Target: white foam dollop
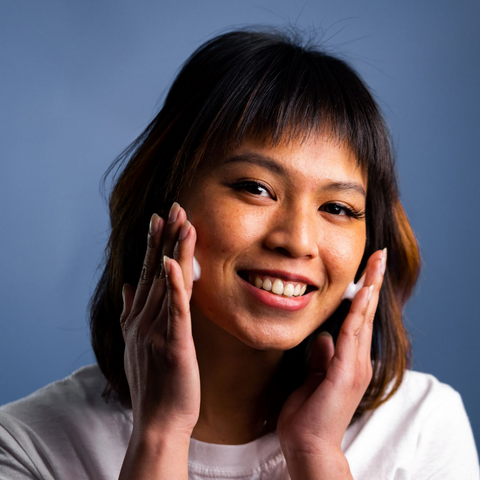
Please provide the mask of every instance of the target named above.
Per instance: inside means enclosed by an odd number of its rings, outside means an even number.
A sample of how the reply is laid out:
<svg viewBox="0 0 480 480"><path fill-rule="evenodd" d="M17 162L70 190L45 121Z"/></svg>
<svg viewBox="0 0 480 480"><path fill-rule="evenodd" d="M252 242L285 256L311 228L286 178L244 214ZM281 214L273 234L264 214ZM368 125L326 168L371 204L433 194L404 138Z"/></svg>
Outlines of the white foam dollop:
<svg viewBox="0 0 480 480"><path fill-rule="evenodd" d="M193 259L193 281L198 281L201 275L201 269L199 264L196 258L194 256Z"/></svg>
<svg viewBox="0 0 480 480"><path fill-rule="evenodd" d="M356 284L352 281L347 288L343 296L342 295L342 300L347 299L352 300L360 289L363 288L365 280L365 273L359 280L357 284Z"/></svg>

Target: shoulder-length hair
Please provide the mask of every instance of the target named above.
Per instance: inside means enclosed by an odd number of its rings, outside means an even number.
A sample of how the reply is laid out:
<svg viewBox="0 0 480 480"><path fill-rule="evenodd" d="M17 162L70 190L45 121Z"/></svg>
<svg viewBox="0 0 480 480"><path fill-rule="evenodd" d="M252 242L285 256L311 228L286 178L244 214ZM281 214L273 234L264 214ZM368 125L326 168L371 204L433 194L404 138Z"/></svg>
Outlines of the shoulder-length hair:
<svg viewBox="0 0 480 480"><path fill-rule="evenodd" d="M376 102L360 78L347 63L311 45L302 45L295 36L276 31L239 30L217 36L197 49L183 66L170 89L162 109L139 137L112 164L105 175L115 174L116 181L109 200L111 234L106 248L104 269L90 304L91 342L100 368L108 382L104 396L116 395L127 406L130 402L130 393L124 370L124 344L119 320L122 309L122 287L124 283L137 284L143 263L149 219L155 211L165 218L169 208L183 188L188 188L199 163L216 152L236 147L246 139L254 138L275 145L283 141L304 139L313 132L327 133L348 145L367 176L366 221L367 240L363 258L357 274L358 279L370 255L378 249L388 248L388 264L375 318L371 351L373 378L356 412L356 416L383 403L396 391L410 362L410 344L402 320L402 310L416 282L421 267L417 243L399 199L394 165L388 132ZM296 347L286 352L281 370L282 400L303 381L315 332ZM336 338L349 306L347 299L319 329L328 331Z"/></svg>

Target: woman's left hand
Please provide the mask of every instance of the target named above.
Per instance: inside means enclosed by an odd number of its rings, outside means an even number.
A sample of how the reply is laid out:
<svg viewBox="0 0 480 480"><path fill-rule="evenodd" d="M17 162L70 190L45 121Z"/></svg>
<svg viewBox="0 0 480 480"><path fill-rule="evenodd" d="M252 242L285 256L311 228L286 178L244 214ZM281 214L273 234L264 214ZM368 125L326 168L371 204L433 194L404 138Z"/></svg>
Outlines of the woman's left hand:
<svg viewBox="0 0 480 480"><path fill-rule="evenodd" d="M318 336L313 347L309 373L303 385L292 393L283 406L277 424L277 430L290 475L292 479L341 479L352 478L347 461L341 450L341 443L347 428L372 378L372 369L370 353L372 339L373 323L386 264L386 251L377 251L368 260L365 275L365 286L356 294L340 331L335 348L332 339L328 334Z"/></svg>

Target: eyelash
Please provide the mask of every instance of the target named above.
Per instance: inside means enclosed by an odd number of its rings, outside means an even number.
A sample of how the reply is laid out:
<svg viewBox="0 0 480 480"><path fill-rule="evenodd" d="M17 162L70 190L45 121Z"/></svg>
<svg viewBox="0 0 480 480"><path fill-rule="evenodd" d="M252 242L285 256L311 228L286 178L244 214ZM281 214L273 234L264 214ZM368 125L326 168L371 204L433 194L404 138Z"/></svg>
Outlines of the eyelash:
<svg viewBox="0 0 480 480"><path fill-rule="evenodd" d="M229 187L237 191L245 190L254 195L256 195L257 194L249 190L249 188L252 189L252 187L257 188L261 188L265 191L274 199L276 199L266 186L258 182L252 181L239 181L239 182L228 184Z"/></svg>
<svg viewBox="0 0 480 480"><path fill-rule="evenodd" d="M258 195L250 190L253 188L262 189L268 193L275 201L276 198L270 193L269 189L262 184L258 182L252 181L240 181L228 184L227 185L231 188L237 191L244 190L254 195ZM332 213L333 212L326 210L330 207L332 207L343 210L347 213L344 215L356 219L361 219L365 218L365 210L356 210L341 204L335 203L328 203L319 208L323 208L324 210L337 216L341 216L341 215Z"/></svg>
<svg viewBox="0 0 480 480"><path fill-rule="evenodd" d="M341 204L333 203L329 203L322 206L325 207L337 207L343 210L345 210L346 214L346 216L348 216L355 219L361 219L365 218L365 211L359 210L355 210L349 207L347 207ZM333 212L329 212L327 213L331 213Z"/></svg>

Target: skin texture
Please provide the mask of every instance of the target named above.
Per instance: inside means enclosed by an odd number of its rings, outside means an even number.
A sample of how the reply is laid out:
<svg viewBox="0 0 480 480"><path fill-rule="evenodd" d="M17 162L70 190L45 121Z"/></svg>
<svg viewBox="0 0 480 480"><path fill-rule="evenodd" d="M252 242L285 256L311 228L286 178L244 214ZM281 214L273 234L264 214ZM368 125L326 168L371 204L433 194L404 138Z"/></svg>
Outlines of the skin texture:
<svg viewBox="0 0 480 480"><path fill-rule="evenodd" d="M332 143L314 137L305 143L266 148L254 143L247 143L218 162L201 170L193 187L181 197L181 205L186 209L188 217L197 230L196 256L202 268L202 277L195 284L192 300L195 311L193 322L197 328L202 328L201 324L210 321L248 346L258 349L286 350L297 345L336 310L347 286L353 279L363 254L366 237L364 219L355 220L345 215L335 215L318 209L334 202L360 210L365 209L365 198L356 191L340 192L324 191L331 183L350 181L358 183L366 191L366 184L361 171L349 151ZM307 276L318 289L306 309L295 313L273 310L256 302L242 287L237 271L246 269L269 269L282 270ZM271 159L284 168L285 173L279 175L260 165L244 161L228 162L230 158L252 154ZM229 184L246 179L260 183L257 194L244 190L234 190Z"/></svg>
<svg viewBox="0 0 480 480"><path fill-rule="evenodd" d="M366 238L365 218L361 215L365 207L366 178L347 147L322 136L313 136L303 142L292 142L273 147L247 141L237 150L201 166L192 186L180 196L180 203L173 206L167 222L153 215L144 270L137 291L128 286L124 289L124 311L121 318L126 345L125 368L132 396L134 430L120 478L136 476L159 478L187 478L188 439L190 435L199 440L215 443L241 444L258 438L268 405L268 391L284 350L294 347L324 322L340 304L342 295L356 273L363 254ZM289 397L278 419L277 430L292 479L351 478L348 465L339 447L347 426L371 379L370 347L373 319L385 268L385 253L379 250L367 262L365 286L356 294L334 350L332 339L327 336L317 338L307 382ZM293 312L258 300L237 272L257 269L282 271L307 277L312 287L303 308ZM203 270L200 280L192 285L193 250ZM166 259L162 273L163 255L176 259ZM174 456L168 444L176 445ZM347 212L358 212L358 219Z"/></svg>

